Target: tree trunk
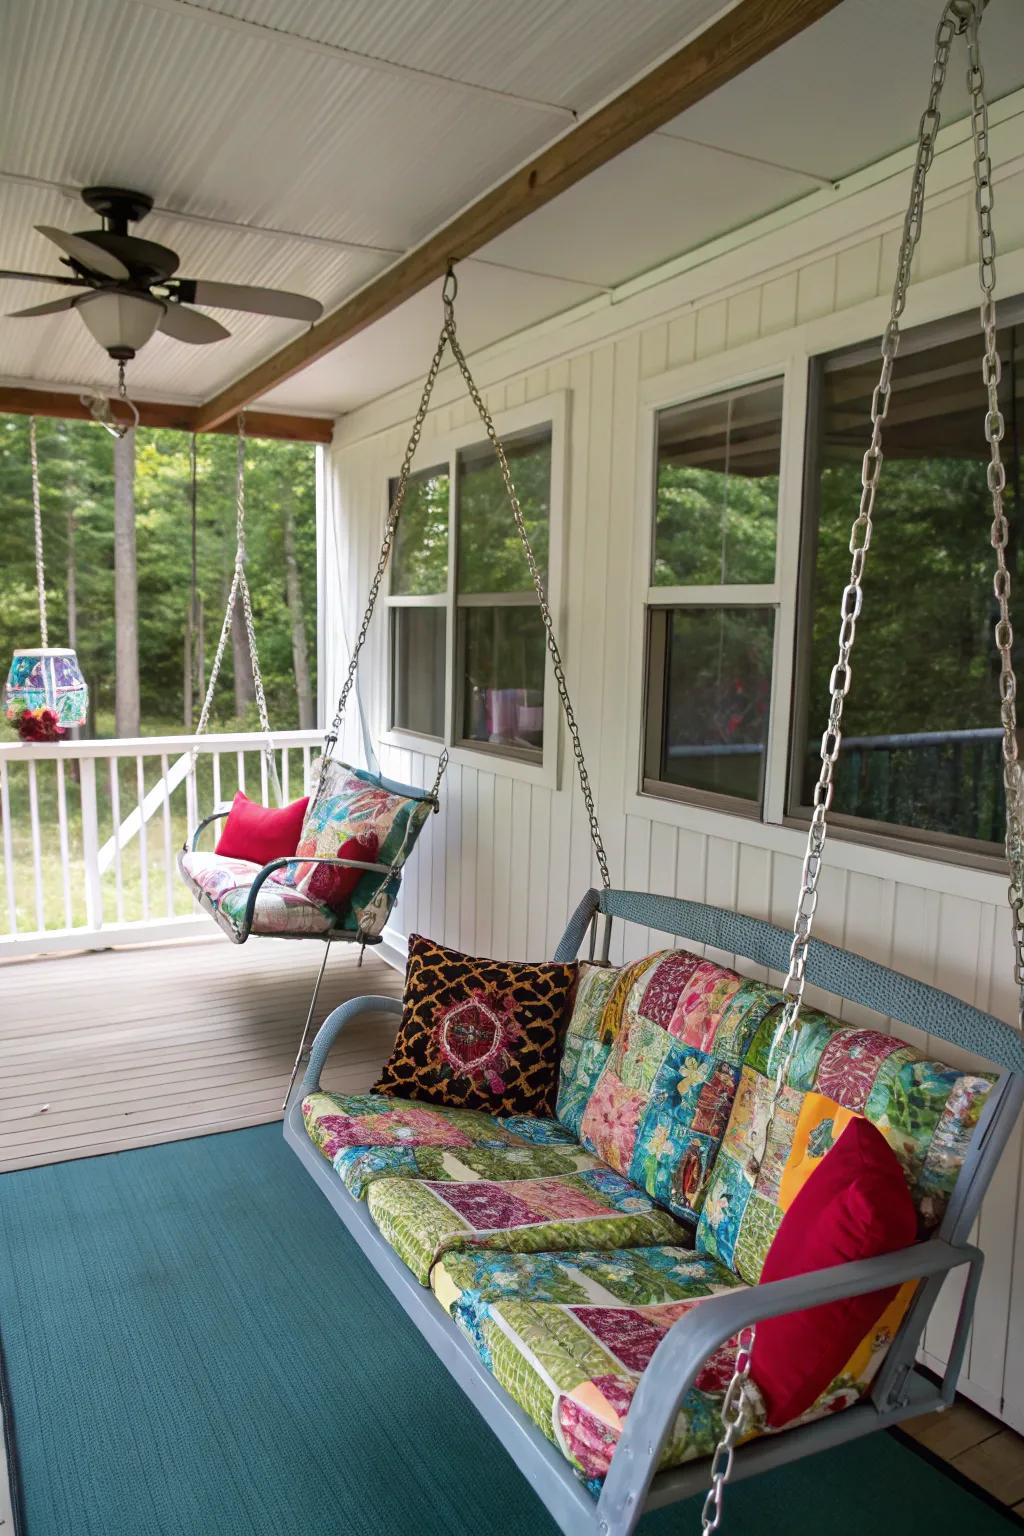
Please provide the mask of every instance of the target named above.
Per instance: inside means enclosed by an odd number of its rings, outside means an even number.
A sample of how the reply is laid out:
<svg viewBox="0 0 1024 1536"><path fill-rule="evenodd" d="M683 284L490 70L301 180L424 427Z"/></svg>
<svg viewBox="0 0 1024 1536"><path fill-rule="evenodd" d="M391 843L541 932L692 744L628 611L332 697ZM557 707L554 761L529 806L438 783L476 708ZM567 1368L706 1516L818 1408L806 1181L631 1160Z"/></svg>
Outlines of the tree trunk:
<svg viewBox="0 0 1024 1536"><path fill-rule="evenodd" d="M67 645L77 651L77 570L75 540L76 532L76 520L73 504L66 507L66 585ZM82 726L73 726L68 733L71 740L80 740L82 736ZM90 694L86 724L86 731L90 731L94 701ZM69 765L73 781L78 782L78 761L73 759Z"/></svg>
<svg viewBox="0 0 1024 1536"><path fill-rule="evenodd" d="M246 633L241 593L236 600L232 621L232 645L234 684L234 701L235 715L240 718L245 715L249 707L255 703L256 695Z"/></svg>
<svg viewBox="0 0 1024 1536"><path fill-rule="evenodd" d="M313 729L316 722L310 675L307 638L302 603L302 597L298 566L295 552L294 527L291 506L286 502L284 508L284 521L283 525L287 604L290 616L293 665L298 705L298 723L300 729Z"/></svg>
<svg viewBox="0 0 1024 1536"><path fill-rule="evenodd" d="M135 439L134 431L130 431L114 443L114 482L115 642L116 675L115 690L115 729L118 737L132 737L140 734L140 698L138 642L138 607L134 495Z"/></svg>
<svg viewBox="0 0 1024 1536"><path fill-rule="evenodd" d="M187 609L184 636L183 663L183 723L186 733L192 733L194 708L193 691L193 609L190 599Z"/></svg>

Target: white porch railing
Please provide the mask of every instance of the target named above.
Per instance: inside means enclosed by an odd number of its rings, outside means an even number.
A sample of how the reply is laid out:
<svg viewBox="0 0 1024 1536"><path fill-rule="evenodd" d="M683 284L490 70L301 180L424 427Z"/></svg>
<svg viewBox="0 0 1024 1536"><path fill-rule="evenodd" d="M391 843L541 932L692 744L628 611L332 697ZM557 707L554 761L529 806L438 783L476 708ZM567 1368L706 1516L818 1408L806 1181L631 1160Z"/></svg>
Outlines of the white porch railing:
<svg viewBox="0 0 1024 1536"><path fill-rule="evenodd" d="M40 744L0 743L0 814L3 868L0 895L6 910L0 928L0 957L146 941L208 931L211 921L199 911L177 873L176 854L197 821L240 790L271 804L262 735L252 732L194 737L185 735ZM318 731L275 732L282 792L286 801L304 794L321 739ZM194 775L189 767L192 745L200 747ZM211 829L204 846L213 846L217 830Z"/></svg>

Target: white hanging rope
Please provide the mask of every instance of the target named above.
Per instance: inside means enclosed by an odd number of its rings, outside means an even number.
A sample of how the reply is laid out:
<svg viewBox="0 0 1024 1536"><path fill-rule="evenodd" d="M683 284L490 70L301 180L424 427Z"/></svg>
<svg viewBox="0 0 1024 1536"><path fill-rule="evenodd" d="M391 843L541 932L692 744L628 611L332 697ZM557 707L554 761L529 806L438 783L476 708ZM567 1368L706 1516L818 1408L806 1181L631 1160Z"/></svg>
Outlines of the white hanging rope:
<svg viewBox="0 0 1024 1536"><path fill-rule="evenodd" d="M261 729L266 739L263 749L269 775L278 804L282 803L283 795L277 768L275 745L271 730L258 655L250 591L245 573L245 465L246 443L243 412L239 418L236 461L236 549L233 576L229 590L221 632L211 668L208 686L196 730L196 737L204 734L207 728L218 679L232 626L237 599L241 596L246 635ZM196 742L191 749L191 770L194 775L200 745Z"/></svg>
<svg viewBox="0 0 1024 1536"><path fill-rule="evenodd" d="M48 633L42 520L37 443L37 425L35 415L29 418L29 435L36 571L41 643L43 647L48 647Z"/></svg>

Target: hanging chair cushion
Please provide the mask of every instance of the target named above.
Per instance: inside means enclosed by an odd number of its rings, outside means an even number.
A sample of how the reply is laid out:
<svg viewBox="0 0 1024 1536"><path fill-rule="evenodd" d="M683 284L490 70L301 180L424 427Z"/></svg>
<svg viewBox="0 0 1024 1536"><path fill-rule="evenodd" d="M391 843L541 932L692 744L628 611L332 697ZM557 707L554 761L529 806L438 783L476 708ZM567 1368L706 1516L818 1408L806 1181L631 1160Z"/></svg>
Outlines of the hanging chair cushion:
<svg viewBox="0 0 1024 1536"><path fill-rule="evenodd" d="M683 1228L640 1189L610 1169L599 1164L573 1173L503 1181L483 1179L443 1181L387 1177L369 1185L367 1209L388 1243L423 1285L429 1285L431 1270L441 1255L478 1248L544 1253L577 1248L608 1249L664 1243L680 1245L689 1240Z"/></svg>
<svg viewBox="0 0 1024 1536"><path fill-rule="evenodd" d="M771 1049L778 1017L768 1015L750 1046L697 1231L697 1248L714 1256L751 1284L758 1283L770 1245L793 1201L852 1119L862 1116L877 1127L896 1156L916 1210L919 1236L925 1236L941 1221L994 1077L959 1070L928 1059L897 1037L851 1025L804 1008L800 1040L775 1112L767 1150L763 1143L775 1086Z"/></svg>
<svg viewBox="0 0 1024 1536"><path fill-rule="evenodd" d="M295 853L309 857L337 857L339 847L348 840L373 833L377 840L377 863L401 865L408 856L435 802L425 793L420 797L390 789L380 776L329 759L313 768L314 779L321 772L323 783L311 799ZM352 927L357 926L363 910L381 888L382 874L368 872L358 881L351 895ZM308 885L318 866L312 863L297 863L281 873L282 882L308 894Z"/></svg>
<svg viewBox="0 0 1024 1536"><path fill-rule="evenodd" d="M306 1132L355 1198L364 1199L371 1184L382 1178L422 1178L438 1181L510 1180L571 1173L598 1165L556 1122L518 1117L501 1120L482 1112L421 1104L378 1095L343 1095L318 1091L303 1098L302 1111Z"/></svg>
<svg viewBox="0 0 1024 1536"><path fill-rule="evenodd" d="M596 1495L607 1470L642 1374L671 1324L707 1298L743 1286L735 1275L709 1255L699 1255L678 1243L560 1252L446 1251L431 1269L431 1286L436 1297L466 1334L495 1378L576 1468ZM693 1388L685 1396L659 1459L661 1470L711 1454L721 1432L721 1405L735 1363L736 1339L721 1346L704 1365ZM840 1370L800 1421L818 1419L859 1401L878 1368L895 1325L888 1310L844 1362ZM753 1431L762 1434L766 1426L760 1404Z"/></svg>
<svg viewBox="0 0 1024 1536"><path fill-rule="evenodd" d="M236 940L241 936L250 888L261 867L254 862L232 858L209 852L187 851L179 855L179 867L183 877L198 901L217 921L228 935ZM261 887L257 896L252 932L263 936L300 935L319 935L336 926L336 915L328 908L298 891L278 885L270 877Z"/></svg>
<svg viewBox="0 0 1024 1536"><path fill-rule="evenodd" d="M524 964L475 959L418 935L410 936L402 1019L393 1050L373 1091L406 1098L502 1114L547 1115L554 1110L560 1052L577 976L577 964Z"/></svg>
<svg viewBox="0 0 1024 1536"><path fill-rule="evenodd" d="M745 1053L762 1019L778 1007L778 992L723 966L682 950L665 950L600 979L587 976L568 1031L570 1043L561 1076L560 1109L578 1129L583 1145L641 1186L691 1226L696 1225L732 1106Z"/></svg>
<svg viewBox="0 0 1024 1536"><path fill-rule="evenodd" d="M254 862L260 867L278 858L291 856L295 853L308 805L308 796L279 809L271 808L250 800L242 791L237 791L215 850L218 855Z"/></svg>
<svg viewBox="0 0 1024 1536"><path fill-rule="evenodd" d="M880 1132L865 1119L854 1117L795 1198L784 1217L765 1260L760 1281L765 1283L907 1248L917 1239L917 1216L898 1161ZM811 1406L898 1293L899 1286L763 1321L757 1328L751 1370L764 1400L768 1424L778 1427L799 1416Z"/></svg>
<svg viewBox="0 0 1024 1536"><path fill-rule="evenodd" d="M344 914L350 910L352 894L366 872L356 867L323 864L315 867L305 884L304 893L310 898L326 906L335 913ZM360 837L349 838L338 847L334 856L343 860L352 860L362 864L377 862L378 842L376 834L369 830ZM282 870L275 873L274 878L287 872Z"/></svg>

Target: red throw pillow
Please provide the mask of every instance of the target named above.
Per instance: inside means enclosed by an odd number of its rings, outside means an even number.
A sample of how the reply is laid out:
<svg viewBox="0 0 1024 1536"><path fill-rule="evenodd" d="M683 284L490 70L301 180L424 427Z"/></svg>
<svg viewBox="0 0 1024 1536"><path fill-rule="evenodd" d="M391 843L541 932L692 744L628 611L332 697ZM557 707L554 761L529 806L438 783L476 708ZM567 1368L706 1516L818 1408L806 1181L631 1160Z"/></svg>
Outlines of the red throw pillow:
<svg viewBox="0 0 1024 1536"><path fill-rule="evenodd" d="M866 1118L853 1119L792 1201L771 1244L761 1275L761 1284L906 1248L917 1239L917 1217L901 1165L881 1133ZM768 1424L775 1428L803 1415L837 1376L897 1292L897 1286L759 1322L750 1371L765 1400Z"/></svg>
<svg viewBox="0 0 1024 1536"><path fill-rule="evenodd" d="M327 864L313 866L313 871L305 887L306 894L340 914L346 910L355 887L367 872L363 869ZM379 840L376 833L367 830L360 838L349 838L339 846L336 856L341 859L350 859L368 863L377 862Z"/></svg>
<svg viewBox="0 0 1024 1536"><path fill-rule="evenodd" d="M308 796L279 809L268 808L250 800L243 792L238 791L215 849L216 854L252 861L262 866L278 858L295 855L308 804Z"/></svg>

